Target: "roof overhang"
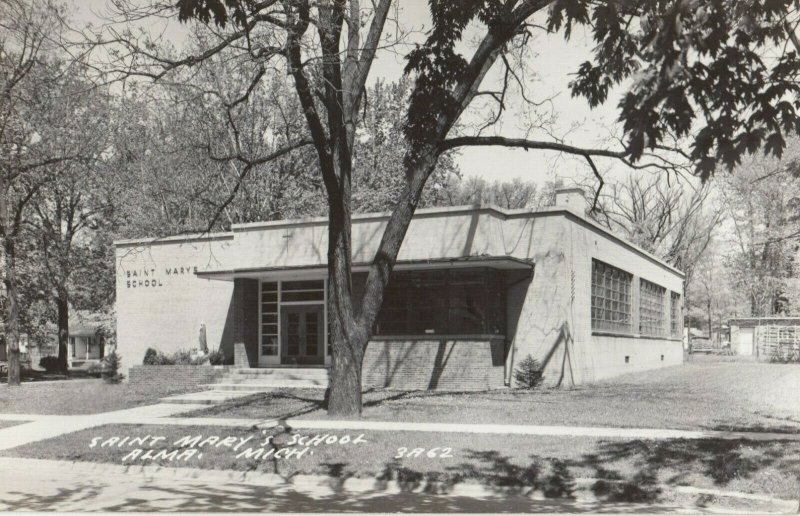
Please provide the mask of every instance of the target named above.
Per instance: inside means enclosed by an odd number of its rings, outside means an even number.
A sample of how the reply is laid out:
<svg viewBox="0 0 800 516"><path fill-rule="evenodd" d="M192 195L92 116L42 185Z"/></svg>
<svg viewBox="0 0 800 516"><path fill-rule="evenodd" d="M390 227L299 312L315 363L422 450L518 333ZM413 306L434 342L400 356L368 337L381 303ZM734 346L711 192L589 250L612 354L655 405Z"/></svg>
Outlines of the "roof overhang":
<svg viewBox="0 0 800 516"><path fill-rule="evenodd" d="M534 266L532 262L509 256L471 256L455 258L442 258L422 260L397 260L394 271L421 270L437 270L446 269L484 267L502 270L532 270ZM327 272L327 265L321 264L311 264L308 265L264 267L221 270L197 271L196 276L204 279L228 281L238 278L286 278L315 275L323 278ZM370 264L365 262L353 263L352 272L368 272Z"/></svg>

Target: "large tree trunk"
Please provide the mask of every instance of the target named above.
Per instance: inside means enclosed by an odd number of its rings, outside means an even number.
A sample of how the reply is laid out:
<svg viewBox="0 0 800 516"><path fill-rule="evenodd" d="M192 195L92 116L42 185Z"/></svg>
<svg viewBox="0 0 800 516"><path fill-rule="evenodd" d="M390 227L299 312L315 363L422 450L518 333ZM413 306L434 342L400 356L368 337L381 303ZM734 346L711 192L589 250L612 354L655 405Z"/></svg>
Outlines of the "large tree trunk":
<svg viewBox="0 0 800 516"><path fill-rule="evenodd" d="M8 349L8 386L20 386L20 359L19 336L19 311L17 294L16 275L16 265L15 248L13 240L7 237L4 242L5 262L5 274L4 281L6 289L7 301L6 333Z"/></svg>
<svg viewBox="0 0 800 516"><path fill-rule="evenodd" d="M368 334L361 326L355 316L353 308L351 266L351 222L349 200L349 177L345 176L342 182L342 198L339 203L332 200L329 204L329 235L328 258L329 296L329 319L332 341L332 368L330 378L330 395L328 401L328 411L331 415L344 416L360 415L362 407L361 386L362 363Z"/></svg>
<svg viewBox="0 0 800 516"><path fill-rule="evenodd" d="M67 290L60 290L56 299L58 318L58 362L59 370L65 374L68 374L68 353L69 331L69 300Z"/></svg>

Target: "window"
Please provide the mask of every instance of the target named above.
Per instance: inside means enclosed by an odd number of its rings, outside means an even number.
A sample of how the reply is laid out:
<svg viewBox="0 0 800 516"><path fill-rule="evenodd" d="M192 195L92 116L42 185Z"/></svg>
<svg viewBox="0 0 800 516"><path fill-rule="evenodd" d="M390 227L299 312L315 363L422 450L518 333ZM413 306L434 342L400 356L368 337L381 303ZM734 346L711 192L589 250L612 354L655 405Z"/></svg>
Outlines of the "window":
<svg viewBox="0 0 800 516"><path fill-rule="evenodd" d="M75 342L75 337L69 337L70 353L71 357L75 357L76 355Z"/></svg>
<svg viewBox="0 0 800 516"><path fill-rule="evenodd" d="M278 355L278 282L261 282L261 355L265 356L270 355Z"/></svg>
<svg viewBox="0 0 800 516"><path fill-rule="evenodd" d="M671 292L671 335L674 337L682 337L682 318L681 295L675 292Z"/></svg>
<svg viewBox="0 0 800 516"><path fill-rule="evenodd" d="M591 296L592 330L620 332L632 333L631 312L631 289L632 275L622 270L596 260L592 260L592 283Z"/></svg>
<svg viewBox="0 0 800 516"><path fill-rule="evenodd" d="M666 289L648 281L640 279L640 333L644 335L658 336L662 336L666 334L665 321L665 297Z"/></svg>
<svg viewBox="0 0 800 516"><path fill-rule="evenodd" d="M384 301L376 323L375 335L436 335L505 334L505 289L500 272L489 269L463 269L459 270L400 272L393 273L384 295Z"/></svg>
<svg viewBox="0 0 800 516"><path fill-rule="evenodd" d="M324 280L314 280L312 281L284 281L281 285L281 303L298 302L310 302L317 301L324 302L325 297L324 290Z"/></svg>

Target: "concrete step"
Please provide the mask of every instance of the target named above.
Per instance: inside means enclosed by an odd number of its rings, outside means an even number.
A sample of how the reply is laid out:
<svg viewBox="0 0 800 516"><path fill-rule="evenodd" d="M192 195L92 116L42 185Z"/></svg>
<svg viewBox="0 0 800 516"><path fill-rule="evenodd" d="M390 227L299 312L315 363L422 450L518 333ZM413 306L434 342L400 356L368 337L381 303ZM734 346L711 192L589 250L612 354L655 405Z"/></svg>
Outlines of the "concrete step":
<svg viewBox="0 0 800 516"><path fill-rule="evenodd" d="M292 377L259 378L244 378L234 377L232 378L222 378L217 382L221 384L242 384L265 385L277 382L285 383L290 382L305 383L317 385L328 385L328 378Z"/></svg>
<svg viewBox="0 0 800 516"><path fill-rule="evenodd" d="M328 375L323 376L295 375L288 374L286 375L262 376L238 375L227 375L220 377L216 382L221 383L258 382L285 381L306 381L320 383L327 383L329 379Z"/></svg>
<svg viewBox="0 0 800 516"><path fill-rule="evenodd" d="M159 400L164 403L177 404L190 404L213 405L226 401L247 396L254 392L250 391L216 390L214 385L210 385L211 390L193 393L175 395L162 398Z"/></svg>
<svg viewBox="0 0 800 516"><path fill-rule="evenodd" d="M290 381L292 380L283 381L275 380L277 381L253 383L219 383L206 385L206 387L219 391L230 392L264 392L279 388L305 388L324 389L328 387L327 383L316 383L304 381Z"/></svg>
<svg viewBox="0 0 800 516"><path fill-rule="evenodd" d="M281 372L266 374L238 373L227 373L222 377L233 378L260 379L283 378L300 378L323 379L327 379L329 375L327 372L317 373L286 371L281 371Z"/></svg>
<svg viewBox="0 0 800 516"><path fill-rule="evenodd" d="M270 368L268 369L236 369L226 372L226 375L241 376L264 377L281 376L290 375L295 376L328 377L328 369L324 368Z"/></svg>

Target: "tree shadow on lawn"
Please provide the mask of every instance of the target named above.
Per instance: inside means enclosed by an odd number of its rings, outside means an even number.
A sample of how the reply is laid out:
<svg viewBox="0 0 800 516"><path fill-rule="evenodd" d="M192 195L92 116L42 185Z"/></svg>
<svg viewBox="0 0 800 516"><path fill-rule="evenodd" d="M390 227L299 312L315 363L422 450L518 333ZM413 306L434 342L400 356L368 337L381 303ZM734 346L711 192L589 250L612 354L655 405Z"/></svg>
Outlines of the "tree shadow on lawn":
<svg viewBox="0 0 800 516"><path fill-rule="evenodd" d="M687 485L700 474L712 480L715 486L723 488L734 480L750 480L758 473L769 467L800 479L800 458L796 452L798 447L796 440L755 441L744 439L675 439L659 441L643 440L604 442L596 454L585 454L582 459L569 465L593 468L596 478L618 481L622 476L611 468L613 464L626 463L633 472L628 481L635 485L654 486L661 472L673 472L672 476L662 481L669 485ZM788 443L795 444L794 450L787 448ZM760 486L770 491L772 486Z"/></svg>
<svg viewBox="0 0 800 516"><path fill-rule="evenodd" d="M596 479L590 489L600 504L662 504L662 486L692 485L701 476L709 478L716 488L725 488L732 480L749 480L767 468L773 468L791 477L800 477L800 458L795 451L787 451L783 441L760 442L743 439L735 440L712 439L692 440L677 439L661 441L608 441L601 443L597 453L587 454L578 459L562 460L531 455L522 463L496 451L465 450L465 455L469 460L440 471L418 471L396 460L388 463L377 477L384 487L391 480L404 492L420 491L429 494L449 494L455 485L464 482L478 483L495 496L528 496L536 492L548 499L575 500L575 474ZM335 478L340 486L355 473L350 465L341 462L324 464L328 475ZM753 483L755 492L774 493L776 486ZM792 498L796 493L792 492L782 496Z"/></svg>
<svg viewBox="0 0 800 516"><path fill-rule="evenodd" d="M233 482L217 485L202 485L202 474L198 474L196 482L179 480L147 483L131 489L120 489L112 478L83 480L49 494L33 485L25 494L17 488L0 504L7 510L75 510L83 499L96 510L115 511L271 511L312 512L320 511L415 512L500 512L659 511L669 502L663 499L662 485L686 485L691 474L709 476L717 486L725 487L732 479L750 478L768 466L795 475L800 471L800 459L795 452L785 453L784 441L762 442L742 440L703 439L689 440L602 442L597 452L568 461L531 455L526 459L516 459L494 450L463 450L464 461L435 471L420 471L397 460L386 463L381 471L369 476L378 480L373 488L358 493L346 488L347 479L359 473L359 465L345 462L325 463L322 470L333 478L322 489L298 486L288 489ZM576 498L576 475L588 476L598 479L590 487L597 500L589 502ZM481 499L454 495L454 486L464 482L480 484L489 495ZM264 471L264 461L254 461L252 470ZM661 480L665 469L679 474ZM103 507L95 507L95 500L106 500ZM276 471L278 464L274 462L266 468ZM115 488L120 498L108 497ZM297 473L283 476L288 481ZM391 481L395 490L387 490ZM538 499L529 498L533 494L540 495Z"/></svg>

